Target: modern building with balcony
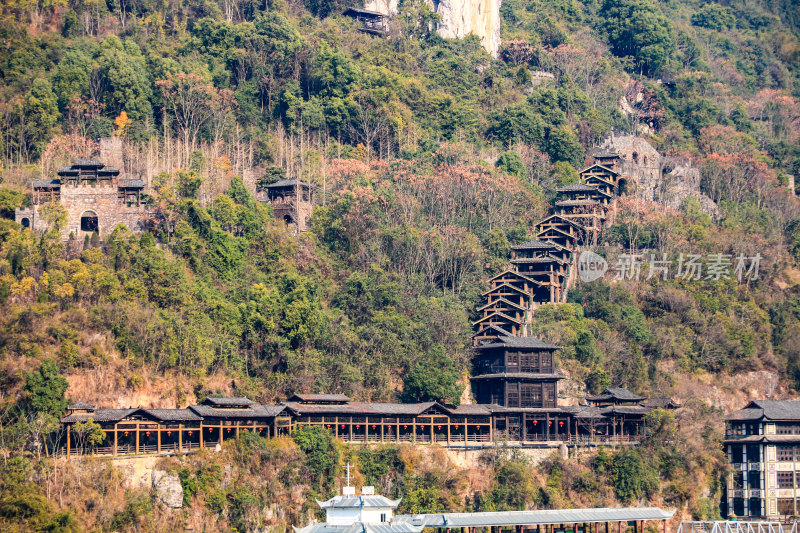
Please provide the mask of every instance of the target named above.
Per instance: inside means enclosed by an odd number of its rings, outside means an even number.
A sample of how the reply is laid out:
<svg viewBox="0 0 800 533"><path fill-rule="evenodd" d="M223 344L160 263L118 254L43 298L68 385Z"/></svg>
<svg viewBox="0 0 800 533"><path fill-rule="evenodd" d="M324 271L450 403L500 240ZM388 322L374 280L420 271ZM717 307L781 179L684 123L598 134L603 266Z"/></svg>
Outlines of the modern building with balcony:
<svg viewBox="0 0 800 533"><path fill-rule="evenodd" d="M728 479L724 510L728 517L743 519L787 520L800 514L800 401L788 400L756 400L726 417L725 448L732 471Z"/></svg>

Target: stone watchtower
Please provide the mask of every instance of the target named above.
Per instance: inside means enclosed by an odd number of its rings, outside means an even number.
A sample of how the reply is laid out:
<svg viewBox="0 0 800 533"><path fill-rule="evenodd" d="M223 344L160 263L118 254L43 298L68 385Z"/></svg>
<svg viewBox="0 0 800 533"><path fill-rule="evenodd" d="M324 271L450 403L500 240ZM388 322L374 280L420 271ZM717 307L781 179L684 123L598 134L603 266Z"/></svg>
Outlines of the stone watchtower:
<svg viewBox="0 0 800 533"><path fill-rule="evenodd" d="M33 180L32 207L16 209L15 220L23 226L39 231L47 230L47 223L40 214L40 207L50 202L57 202L67 211L67 220L61 235L66 239L71 234L78 238L97 233L102 236L110 234L117 225L124 224L133 232L141 232L147 215L147 211L143 196L145 182L141 179L126 179L121 177L118 169L105 165L97 159L79 159L70 166L61 168L57 173L57 179Z"/></svg>
<svg viewBox="0 0 800 533"><path fill-rule="evenodd" d="M266 191L266 202L272 206L275 217L281 219L297 232L306 231L313 207L313 198L315 187L310 183L297 179L285 179L263 186L261 190Z"/></svg>

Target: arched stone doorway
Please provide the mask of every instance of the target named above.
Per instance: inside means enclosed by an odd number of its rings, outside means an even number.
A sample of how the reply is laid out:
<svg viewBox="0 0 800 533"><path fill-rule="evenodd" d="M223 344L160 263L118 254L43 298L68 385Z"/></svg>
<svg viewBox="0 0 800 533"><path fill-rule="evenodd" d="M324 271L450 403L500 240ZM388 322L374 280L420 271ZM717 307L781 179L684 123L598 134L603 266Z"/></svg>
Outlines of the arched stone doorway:
<svg viewBox="0 0 800 533"><path fill-rule="evenodd" d="M81 231L90 232L99 232L99 225L98 218L96 213L92 211L86 211L81 215L80 222L80 227Z"/></svg>
<svg viewBox="0 0 800 533"><path fill-rule="evenodd" d="M26 218L22 218L20 222L23 228L29 228L30 226L30 222L29 218L25 217Z"/></svg>

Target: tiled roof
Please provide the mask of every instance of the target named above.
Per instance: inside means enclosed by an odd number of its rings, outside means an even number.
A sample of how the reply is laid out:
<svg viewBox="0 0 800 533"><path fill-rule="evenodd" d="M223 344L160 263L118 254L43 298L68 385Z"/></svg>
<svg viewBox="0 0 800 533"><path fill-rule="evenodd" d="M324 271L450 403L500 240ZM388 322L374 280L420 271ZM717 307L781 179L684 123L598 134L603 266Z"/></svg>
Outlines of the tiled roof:
<svg viewBox="0 0 800 533"><path fill-rule="evenodd" d="M445 406L446 410L453 415L458 416L458 415L465 416L478 416L483 415L487 416L491 414L490 410L486 405L480 404L463 404L455 407Z"/></svg>
<svg viewBox="0 0 800 533"><path fill-rule="evenodd" d="M755 420L763 418L770 420L800 420L800 401L794 400L756 400L751 402L743 409L730 414L725 418L729 420Z"/></svg>
<svg viewBox="0 0 800 533"><path fill-rule="evenodd" d="M654 397L649 398L642 402L642 406L654 409L658 408L667 409L676 409L681 407L681 405L670 398Z"/></svg>
<svg viewBox="0 0 800 533"><path fill-rule="evenodd" d="M595 406L577 406L575 407L564 407L565 411L572 413L575 418L582 419L594 419L605 418L605 417L601 409Z"/></svg>
<svg viewBox="0 0 800 533"><path fill-rule="evenodd" d="M230 418L249 419L256 418L260 419L267 418L272 418L280 414L284 409L284 405L253 405L241 408L220 408L208 405L192 405L188 408L204 418Z"/></svg>
<svg viewBox="0 0 800 533"><path fill-rule="evenodd" d="M89 167L97 168L101 168L105 165L96 159L80 158L75 161L72 166L75 167L80 167L91 168Z"/></svg>
<svg viewBox="0 0 800 533"><path fill-rule="evenodd" d="M543 341L535 337L500 336L497 340L490 344L477 347L481 349L485 348L508 347L522 348L545 349L560 349L560 347Z"/></svg>
<svg viewBox="0 0 800 533"><path fill-rule="evenodd" d="M122 179L121 182L121 186L125 188L144 188L145 184L144 180L140 179Z"/></svg>
<svg viewBox="0 0 800 533"><path fill-rule="evenodd" d="M244 397L208 397L201 402L203 405L211 405L219 407L232 406L230 407L247 406L252 405L255 403L248 398Z"/></svg>
<svg viewBox="0 0 800 533"><path fill-rule="evenodd" d="M477 308L478 311L482 310L486 308L498 304L500 301L514 308L524 310L525 307L510 301L506 299L501 297L491 302L484 305L484 306Z"/></svg>
<svg viewBox="0 0 800 533"><path fill-rule="evenodd" d="M298 180L294 178L292 179L286 179L280 180L270 184L263 186L266 188L276 188L293 187L298 184ZM299 184L300 187L309 187L310 185L309 183L301 180L300 179Z"/></svg>
<svg viewBox="0 0 800 533"><path fill-rule="evenodd" d="M73 410L91 410L96 409L96 405L85 402L80 401L70 405L66 409Z"/></svg>
<svg viewBox="0 0 800 533"><path fill-rule="evenodd" d="M143 413L158 420L165 421L199 421L203 419L190 409L138 409L136 413Z"/></svg>
<svg viewBox="0 0 800 533"><path fill-rule="evenodd" d="M542 249L551 249L559 247L554 244L549 242L545 242L538 239L535 239L519 245L512 246L511 249L514 250Z"/></svg>
<svg viewBox="0 0 800 533"><path fill-rule="evenodd" d="M296 393L289 399L293 401L308 402L335 402L339 403L351 401L351 398L344 394L327 394L323 393L307 394Z"/></svg>
<svg viewBox="0 0 800 533"><path fill-rule="evenodd" d="M361 415L414 416L419 415L432 406L436 405L435 402L429 402L408 404L396 403L378 403L352 402L345 404L305 404L287 401L283 404L292 411L300 415L310 415L331 413L338 413L348 415Z"/></svg>
<svg viewBox="0 0 800 533"><path fill-rule="evenodd" d="M61 185L61 181L57 179L51 180L33 180L32 184L33 188L59 188Z"/></svg>
<svg viewBox="0 0 800 533"><path fill-rule="evenodd" d="M323 502L317 501L318 505L323 509L338 508L368 508L372 507L385 508L396 508L399 504L401 500L392 500L380 495L362 495L346 496L338 495Z"/></svg>
<svg viewBox="0 0 800 533"><path fill-rule="evenodd" d="M650 413L652 409L636 405L634 406L619 406L615 405L601 408L602 413L607 416L617 414L640 414L642 415Z"/></svg>
<svg viewBox="0 0 800 533"><path fill-rule="evenodd" d="M637 401L646 400L645 396L637 395L624 388L618 387L607 388L602 394L594 396L587 396L587 400L594 401L618 400L629 401Z"/></svg>
<svg viewBox="0 0 800 533"><path fill-rule="evenodd" d="M90 419L96 422L118 422L136 411L136 409L99 409L90 413L75 413L61 418L61 422L65 423L80 422L84 422Z"/></svg>
<svg viewBox="0 0 800 533"><path fill-rule="evenodd" d="M585 199L583 200L571 200L557 201L555 205L565 207L581 206L590 205L597 205L600 203L596 200L592 199Z"/></svg>
<svg viewBox="0 0 800 533"><path fill-rule="evenodd" d="M590 185L583 183L575 183L557 189L557 192L595 192L599 190L597 186Z"/></svg>

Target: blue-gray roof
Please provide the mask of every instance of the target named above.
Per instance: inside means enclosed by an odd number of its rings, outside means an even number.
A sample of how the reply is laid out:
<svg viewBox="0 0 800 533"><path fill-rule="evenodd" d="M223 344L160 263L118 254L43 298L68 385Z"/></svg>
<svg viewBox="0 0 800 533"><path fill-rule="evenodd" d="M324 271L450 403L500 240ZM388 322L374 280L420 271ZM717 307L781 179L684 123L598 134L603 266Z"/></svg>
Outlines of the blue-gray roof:
<svg viewBox="0 0 800 533"><path fill-rule="evenodd" d="M396 500L392 500L380 495L359 495L347 496L337 495L324 502L317 501L318 505L323 509L338 508L395 508L399 505L400 499Z"/></svg>
<svg viewBox="0 0 800 533"><path fill-rule="evenodd" d="M504 347L542 349L546 349L551 350L560 349L560 347L543 341L535 337L501 336L499 336L496 340L489 344L483 344L477 348L482 349Z"/></svg>
<svg viewBox="0 0 800 533"><path fill-rule="evenodd" d="M743 409L730 414L725 418L729 420L756 420L760 419L777 420L800 420L800 401L794 400L756 400L751 402Z"/></svg>
<svg viewBox="0 0 800 533"><path fill-rule="evenodd" d="M463 513L443 513L420 515L402 515L394 517L394 523L403 522L409 522L413 525L422 525L426 527L476 527L499 526L552 524L569 524L580 523L652 520L664 520L672 518L675 511L667 511L654 507L631 507L629 508L609 508L518 511Z"/></svg>

